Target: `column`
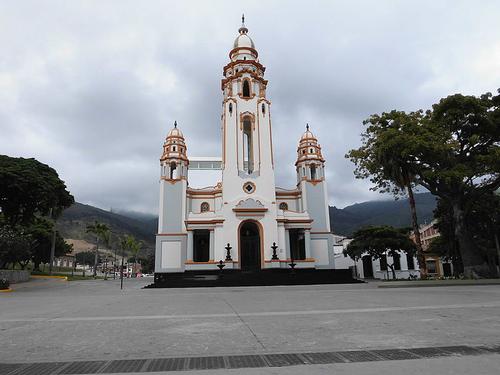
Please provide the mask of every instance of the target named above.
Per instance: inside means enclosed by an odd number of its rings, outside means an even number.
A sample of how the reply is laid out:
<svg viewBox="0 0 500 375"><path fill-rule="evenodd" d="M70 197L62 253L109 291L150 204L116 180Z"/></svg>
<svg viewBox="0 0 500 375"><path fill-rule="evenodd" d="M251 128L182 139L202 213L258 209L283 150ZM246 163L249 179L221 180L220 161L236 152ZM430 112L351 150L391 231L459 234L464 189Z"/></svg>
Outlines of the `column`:
<svg viewBox="0 0 500 375"><path fill-rule="evenodd" d="M285 229L285 260L287 260L291 258L291 254L290 239L289 230L287 229Z"/></svg>
<svg viewBox="0 0 500 375"><path fill-rule="evenodd" d="M212 261L214 260L214 229L210 229L209 234L209 260Z"/></svg>
<svg viewBox="0 0 500 375"><path fill-rule="evenodd" d="M188 261L192 261L193 259L193 232L192 230L188 230L187 233L187 259Z"/></svg>
<svg viewBox="0 0 500 375"><path fill-rule="evenodd" d="M310 259L311 257L311 242L310 233L310 229L305 229L304 232L305 247L305 251L306 259Z"/></svg>

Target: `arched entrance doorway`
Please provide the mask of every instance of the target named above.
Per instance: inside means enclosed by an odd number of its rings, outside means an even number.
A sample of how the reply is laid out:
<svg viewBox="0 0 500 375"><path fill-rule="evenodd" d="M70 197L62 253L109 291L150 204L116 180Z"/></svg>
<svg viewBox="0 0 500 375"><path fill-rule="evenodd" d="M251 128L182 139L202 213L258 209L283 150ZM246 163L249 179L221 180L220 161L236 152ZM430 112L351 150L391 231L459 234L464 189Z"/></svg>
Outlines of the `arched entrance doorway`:
<svg viewBox="0 0 500 375"><path fill-rule="evenodd" d="M241 270L258 270L261 268L260 243L260 233L258 225L254 222L248 221L242 224L239 231L240 257L240 264Z"/></svg>

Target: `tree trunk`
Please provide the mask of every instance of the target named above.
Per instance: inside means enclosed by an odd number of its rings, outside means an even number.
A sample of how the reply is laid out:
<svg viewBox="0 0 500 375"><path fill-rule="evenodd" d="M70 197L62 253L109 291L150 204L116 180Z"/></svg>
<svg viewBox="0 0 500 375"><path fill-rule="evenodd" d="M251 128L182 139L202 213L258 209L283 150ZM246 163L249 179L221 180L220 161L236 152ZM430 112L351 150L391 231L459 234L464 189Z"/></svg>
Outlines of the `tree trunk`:
<svg viewBox="0 0 500 375"><path fill-rule="evenodd" d="M497 233L495 233L494 237L495 241L495 245L497 254L498 270L498 274L500 278L500 243L499 238Z"/></svg>
<svg viewBox="0 0 500 375"><path fill-rule="evenodd" d="M396 280L397 279L394 266L393 264L391 265L388 264L388 266L391 270L392 276L393 276L393 280Z"/></svg>
<svg viewBox="0 0 500 375"><path fill-rule="evenodd" d="M496 254L492 252L488 252L487 258L487 262L489 267L489 272L491 277L498 277L498 273L496 263Z"/></svg>
<svg viewBox="0 0 500 375"><path fill-rule="evenodd" d="M412 221L412 225L414 233L417 252L417 258L419 265L420 275L421 279L427 279L427 269L425 260L425 256L422 245L417 216L416 207L415 201L412 189L410 183L407 187L408 194Z"/></svg>
<svg viewBox="0 0 500 375"><path fill-rule="evenodd" d="M94 264L93 277L96 278L97 274L98 255L98 251L99 239L97 236L96 241L96 249L95 253Z"/></svg>
<svg viewBox="0 0 500 375"><path fill-rule="evenodd" d="M468 231L465 221L465 213L459 202L453 202L452 204L455 233L459 246L459 250L462 260L464 268L464 274L466 278L484 278L490 276L489 267L480 253Z"/></svg>

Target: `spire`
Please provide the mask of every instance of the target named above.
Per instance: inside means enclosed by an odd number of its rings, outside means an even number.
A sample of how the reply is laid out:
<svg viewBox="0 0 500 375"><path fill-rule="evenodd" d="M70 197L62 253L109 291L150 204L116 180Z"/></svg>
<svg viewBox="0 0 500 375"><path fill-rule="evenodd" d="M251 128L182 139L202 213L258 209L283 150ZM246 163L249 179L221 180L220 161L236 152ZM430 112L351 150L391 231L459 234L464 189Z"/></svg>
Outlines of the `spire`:
<svg viewBox="0 0 500 375"><path fill-rule="evenodd" d="M238 31L239 31L240 34L245 34L249 31L248 30L245 25L245 17L243 13L242 16L242 24Z"/></svg>

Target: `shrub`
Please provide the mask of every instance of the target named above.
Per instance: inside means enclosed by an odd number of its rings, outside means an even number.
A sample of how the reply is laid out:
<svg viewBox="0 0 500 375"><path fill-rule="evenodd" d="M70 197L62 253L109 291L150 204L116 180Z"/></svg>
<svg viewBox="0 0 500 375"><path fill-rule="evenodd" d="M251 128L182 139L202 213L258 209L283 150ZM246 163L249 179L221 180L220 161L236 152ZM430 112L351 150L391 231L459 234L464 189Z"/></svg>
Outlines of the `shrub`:
<svg viewBox="0 0 500 375"><path fill-rule="evenodd" d="M0 290L3 289L8 289L10 285L10 283L7 279L3 278L4 279L0 279Z"/></svg>

